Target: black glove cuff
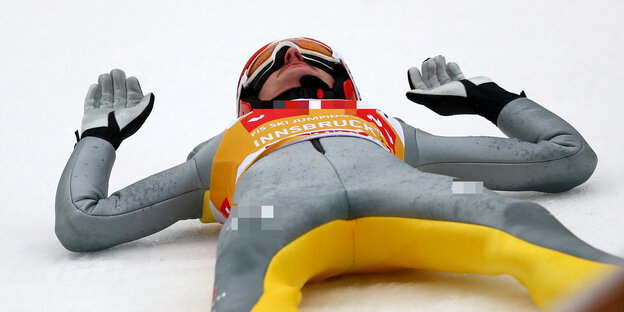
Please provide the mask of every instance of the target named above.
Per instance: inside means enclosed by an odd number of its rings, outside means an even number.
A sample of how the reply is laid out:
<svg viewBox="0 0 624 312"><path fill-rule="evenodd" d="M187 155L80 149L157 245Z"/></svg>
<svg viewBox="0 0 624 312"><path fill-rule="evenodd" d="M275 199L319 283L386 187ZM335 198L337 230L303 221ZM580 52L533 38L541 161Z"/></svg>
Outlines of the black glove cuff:
<svg viewBox="0 0 624 312"><path fill-rule="evenodd" d="M110 112L107 117L108 119L108 126L88 129L83 132L82 136L83 138L88 136L101 138L111 143L116 150L120 146L121 142L135 133L144 123L152 110L154 101L154 95L151 94L149 102L144 110L139 115L126 125L124 127L123 131L121 130L116 120L114 111Z"/></svg>
<svg viewBox="0 0 624 312"><path fill-rule="evenodd" d="M473 106L475 113L489 120L496 125L498 117L503 108L510 102L521 97L526 97L524 92L517 94L509 92L499 86L493 82L484 83L477 86L468 80L460 80L466 86L467 97Z"/></svg>
<svg viewBox="0 0 624 312"><path fill-rule="evenodd" d="M114 115L114 112L110 112L108 115L108 127L101 127L93 128L85 130L82 134L82 138L87 137L95 137L103 139L107 141L112 144L115 150L119 147L123 139L121 135L120 130Z"/></svg>

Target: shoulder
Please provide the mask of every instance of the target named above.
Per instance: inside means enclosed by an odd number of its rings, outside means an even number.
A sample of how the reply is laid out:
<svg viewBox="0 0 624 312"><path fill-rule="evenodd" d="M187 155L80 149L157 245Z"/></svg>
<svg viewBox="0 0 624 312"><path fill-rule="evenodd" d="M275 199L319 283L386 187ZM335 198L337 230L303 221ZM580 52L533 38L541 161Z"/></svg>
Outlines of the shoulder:
<svg viewBox="0 0 624 312"><path fill-rule="evenodd" d="M194 158L199 154L210 154L214 155L218 147L225 132L221 132L221 133L203 142L198 145L191 151L187 157L187 160Z"/></svg>

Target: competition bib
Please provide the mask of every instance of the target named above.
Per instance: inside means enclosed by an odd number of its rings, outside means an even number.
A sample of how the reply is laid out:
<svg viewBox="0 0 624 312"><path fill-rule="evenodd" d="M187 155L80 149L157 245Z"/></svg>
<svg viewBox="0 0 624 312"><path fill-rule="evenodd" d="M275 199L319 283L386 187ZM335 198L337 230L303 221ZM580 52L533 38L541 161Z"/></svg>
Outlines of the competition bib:
<svg viewBox="0 0 624 312"><path fill-rule="evenodd" d="M223 223L229 216L236 183L244 173L256 160L278 148L297 142L327 136L355 136L372 141L403 160L404 156L404 138L402 129L398 121L375 109L358 108L361 102L349 100L296 100L294 101L274 101L274 109L256 109L238 119L231 127L226 130L213 160L210 189L207 193L209 200L204 200L204 205L209 204L211 212L217 221Z"/></svg>

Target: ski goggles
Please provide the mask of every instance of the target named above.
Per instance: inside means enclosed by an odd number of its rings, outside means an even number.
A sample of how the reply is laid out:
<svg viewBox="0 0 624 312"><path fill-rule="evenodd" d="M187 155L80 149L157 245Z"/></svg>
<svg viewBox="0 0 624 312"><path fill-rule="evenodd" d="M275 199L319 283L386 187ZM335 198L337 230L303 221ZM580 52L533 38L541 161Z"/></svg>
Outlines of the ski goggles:
<svg viewBox="0 0 624 312"><path fill-rule="evenodd" d="M284 55L289 47L294 47L299 50L304 60L311 65L325 70L331 73L334 65L341 62L340 57L328 46L319 41L307 38L294 38L273 42L259 50L251 59L243 73L241 79L242 86L245 88L250 85L255 88L257 85L272 73L283 65L284 59Z"/></svg>

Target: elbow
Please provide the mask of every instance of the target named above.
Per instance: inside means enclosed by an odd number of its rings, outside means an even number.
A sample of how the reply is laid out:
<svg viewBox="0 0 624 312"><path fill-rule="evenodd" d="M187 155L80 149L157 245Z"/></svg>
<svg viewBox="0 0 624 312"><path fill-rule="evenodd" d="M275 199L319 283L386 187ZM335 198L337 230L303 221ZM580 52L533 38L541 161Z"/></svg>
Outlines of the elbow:
<svg viewBox="0 0 624 312"><path fill-rule="evenodd" d="M89 230L90 219L93 217L76 208L71 204L57 203L56 204L55 229L55 234L62 245L68 250L74 252L89 252L101 250L107 248L101 246L96 242L98 241L94 239L92 231Z"/></svg>
<svg viewBox="0 0 624 312"><path fill-rule="evenodd" d="M74 252L84 252L95 251L88 248L88 245L86 245L80 240L80 236L66 229L55 226L55 232L57 237L62 246L68 250Z"/></svg>
<svg viewBox="0 0 624 312"><path fill-rule="evenodd" d="M579 153L578 158L575 162L578 172L578 177L576 181L577 186L587 181L593 174L597 166L598 160L596 153L593 150L585 141L583 147Z"/></svg>
<svg viewBox="0 0 624 312"><path fill-rule="evenodd" d="M90 247L88 243L84 238L88 233L83 233L80 227L76 227L76 219L75 214L63 208L59 209L58 203L56 209L55 230L55 234L62 245L68 250L74 252L83 252L94 251ZM62 213L58 214L60 209Z"/></svg>
<svg viewBox="0 0 624 312"><path fill-rule="evenodd" d="M584 141L582 148L575 154L565 159L559 169L559 173L555 175L555 182L545 191L552 193L563 192L568 191L586 182L591 177L595 170L598 162L597 156L591 147Z"/></svg>

